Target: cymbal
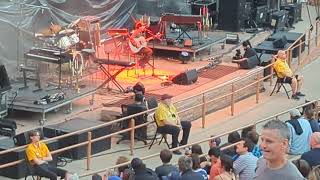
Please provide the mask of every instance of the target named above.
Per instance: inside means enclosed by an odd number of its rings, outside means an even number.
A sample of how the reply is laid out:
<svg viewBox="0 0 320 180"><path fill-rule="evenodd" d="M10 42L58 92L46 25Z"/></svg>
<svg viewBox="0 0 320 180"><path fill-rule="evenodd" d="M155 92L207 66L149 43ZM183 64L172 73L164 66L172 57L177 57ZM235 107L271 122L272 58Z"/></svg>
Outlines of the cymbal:
<svg viewBox="0 0 320 180"><path fill-rule="evenodd" d="M74 30L72 29L67 29L60 31L59 34L67 35L68 34L74 33Z"/></svg>

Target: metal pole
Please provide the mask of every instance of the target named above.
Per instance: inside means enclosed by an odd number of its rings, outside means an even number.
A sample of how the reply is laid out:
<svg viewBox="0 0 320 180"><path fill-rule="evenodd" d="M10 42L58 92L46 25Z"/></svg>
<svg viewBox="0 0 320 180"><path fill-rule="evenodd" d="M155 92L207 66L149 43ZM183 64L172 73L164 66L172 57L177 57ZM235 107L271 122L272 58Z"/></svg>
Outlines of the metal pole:
<svg viewBox="0 0 320 180"><path fill-rule="evenodd" d="M205 123L206 119L205 121L206 115L206 105L207 107L206 102L205 95L203 92L202 103L203 101L202 112L202 128L205 128Z"/></svg>
<svg viewBox="0 0 320 180"><path fill-rule="evenodd" d="M257 105L259 102L259 98L260 92L259 94L260 80L260 74L258 71L257 76L257 80L256 93L256 101Z"/></svg>
<svg viewBox="0 0 320 180"><path fill-rule="evenodd" d="M90 170L91 162L91 158L92 144L91 139L92 141L92 133L90 132L88 132L88 139L87 154L87 170Z"/></svg>
<svg viewBox="0 0 320 180"><path fill-rule="evenodd" d="M231 95L231 116L235 115L234 114L234 82L232 82L231 87L232 85L231 90L232 94Z"/></svg>
<svg viewBox="0 0 320 180"><path fill-rule="evenodd" d="M130 121L130 129L131 127L130 136L130 155L132 155L133 157L134 153L134 142L135 144L134 140L135 132L134 126L135 128L135 121L133 117Z"/></svg>

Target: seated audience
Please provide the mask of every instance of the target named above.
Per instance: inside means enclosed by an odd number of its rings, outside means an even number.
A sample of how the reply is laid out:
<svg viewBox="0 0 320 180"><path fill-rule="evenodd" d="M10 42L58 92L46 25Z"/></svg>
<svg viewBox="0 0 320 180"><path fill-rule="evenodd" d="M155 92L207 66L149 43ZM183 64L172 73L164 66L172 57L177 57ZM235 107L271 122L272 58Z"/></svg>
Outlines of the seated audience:
<svg viewBox="0 0 320 180"><path fill-rule="evenodd" d="M204 178L200 174L193 171L192 168L193 162L192 164L192 159L191 157L183 156L179 158L178 163L179 169L181 173L181 180L204 180Z"/></svg>
<svg viewBox="0 0 320 180"><path fill-rule="evenodd" d="M308 178L309 174L311 170L311 168L307 161L306 161L302 159L296 159L298 160L293 160L292 162L298 169L303 176L303 177Z"/></svg>
<svg viewBox="0 0 320 180"><path fill-rule="evenodd" d="M183 130L183 134L182 139L180 142L180 145L186 145L188 141L190 131L191 127L191 122L187 121L180 121L176 108L171 101L172 96L167 94L165 94L161 96L162 103L161 101L155 113L155 117L158 125L158 129L160 133L171 134L172 136L172 148L174 148L178 146L178 137L181 129ZM173 151L173 153L178 155L183 154L178 150Z"/></svg>
<svg viewBox="0 0 320 180"><path fill-rule="evenodd" d="M204 180L208 180L208 175L206 171L200 167L200 159L198 155L199 154L193 154L191 155L192 161L192 165L193 163L192 167L193 171L200 174L203 178Z"/></svg>
<svg viewBox="0 0 320 180"><path fill-rule="evenodd" d="M310 145L309 147L310 142L310 138L312 134L312 130L310 124L306 119L302 118L300 113L298 109L294 109L289 112L290 114L290 120L285 122L287 125L291 134L289 143L290 147L289 153L292 154L296 155L301 154L310 150Z"/></svg>
<svg viewBox="0 0 320 180"><path fill-rule="evenodd" d="M276 57L276 60L273 66L277 75L280 79L281 82L290 84L292 89L292 99L298 100L300 99L299 96L306 96L300 92L300 90L302 86L303 81L303 77L302 76L294 75L288 64L286 60L287 56L286 57L286 52L282 50L279 50Z"/></svg>
<svg viewBox="0 0 320 180"><path fill-rule="evenodd" d="M60 168L55 167L49 164L49 162L53 160L50 152L46 144L40 141L40 132L36 130L34 130L29 133L29 138L31 139L31 143L27 146L26 151L26 155L29 162L33 167L34 171L37 176L45 177L51 180L57 180L59 175L62 179L70 180L69 179L71 176L67 171Z"/></svg>
<svg viewBox="0 0 320 180"><path fill-rule="evenodd" d="M116 162L116 165L124 163L129 162L129 159L127 157L123 156L119 156ZM121 166L117 168L118 174L118 176L122 177L123 176L123 172L127 169L129 169L129 165L124 165L126 166Z"/></svg>
<svg viewBox="0 0 320 180"><path fill-rule="evenodd" d="M209 142L209 148L218 147L219 147L219 146L221 142L221 138L220 137L214 138L213 138L215 135L211 135L211 139L212 137L213 139L212 138Z"/></svg>
<svg viewBox="0 0 320 180"><path fill-rule="evenodd" d="M148 168L146 168L146 166L142 161L142 160L138 158L133 158L131 162L131 166L134 172L135 176L135 180L157 180L159 179L156 173L152 170Z"/></svg>
<svg viewBox="0 0 320 180"><path fill-rule="evenodd" d="M256 131L256 127L254 126L250 126L245 128L241 131L241 138L246 138L248 133L251 131Z"/></svg>
<svg viewBox="0 0 320 180"><path fill-rule="evenodd" d="M311 167L317 166L320 165L320 132L316 132L311 135L310 144L311 150L302 154L301 159L303 159L307 161Z"/></svg>
<svg viewBox="0 0 320 180"><path fill-rule="evenodd" d="M256 52L253 48L249 47L251 46L249 41L247 40L245 41L243 41L242 45L245 52L244 52L243 56L237 57L241 59L236 59L232 60L233 63L237 63L240 64L247 60L249 58L253 56L257 56ZM239 51L241 54L240 50L239 48Z"/></svg>
<svg viewBox="0 0 320 180"><path fill-rule="evenodd" d="M318 120L315 119L315 113L313 109L307 109L305 112L305 116L308 121L309 121L311 128L313 132L320 132L320 130Z"/></svg>
<svg viewBox="0 0 320 180"><path fill-rule="evenodd" d="M220 174L215 177L214 180L236 180L236 179L233 168L233 161L231 157L227 155L222 154L220 158L221 163Z"/></svg>
<svg viewBox="0 0 320 180"><path fill-rule="evenodd" d="M216 176L220 174L219 170L221 167L220 157L221 153L219 148L215 147L209 150L208 154L211 160L211 166L209 180L213 180Z"/></svg>
<svg viewBox="0 0 320 180"><path fill-rule="evenodd" d="M240 134L236 131L233 132L228 135L228 142L220 146L220 148L222 148L229 145L236 143L240 141ZM235 160L238 156L235 150L234 146L227 149L222 150L222 153L225 154L226 154L230 156Z"/></svg>
<svg viewBox="0 0 320 180"><path fill-rule="evenodd" d="M258 133L255 131L250 131L249 133L248 131L247 138L250 139L254 144L254 148L252 150L252 154L258 158L260 158L262 156L262 152L259 145L258 146L259 137Z"/></svg>
<svg viewBox="0 0 320 180"><path fill-rule="evenodd" d="M193 154L197 154L199 156L203 155L202 149L200 145L198 144L196 144L192 146L191 149L191 153ZM206 157L202 156L201 158L200 156L200 163L205 162L207 161Z"/></svg>
<svg viewBox="0 0 320 180"><path fill-rule="evenodd" d="M292 162L287 159L287 151L289 147L290 131L285 122L275 120L271 120L265 124L262 128L261 137L260 135L261 141L260 146L263 153L263 157L258 160L254 178L252 179L259 180L276 180L280 179L295 180L303 180L304 178L299 171L293 164Z"/></svg>
<svg viewBox="0 0 320 180"><path fill-rule="evenodd" d="M310 173L309 176L308 180L319 180L320 178L320 166L317 166L313 168Z"/></svg>
<svg viewBox="0 0 320 180"><path fill-rule="evenodd" d="M163 175L164 176L168 176L171 172L175 171L179 172L179 171L177 167L170 164L170 162L172 158L172 152L166 149L163 149L160 153L160 158L163 164L155 169L155 171L160 180L162 180Z"/></svg>
<svg viewBox="0 0 320 180"><path fill-rule="evenodd" d="M233 167L235 174L239 175L239 180L249 180L253 179L254 173L255 173L256 165L258 158L254 156L251 152L254 147L254 144L250 139L246 138L242 138L240 142L236 146L236 151L239 155L239 157L234 161L233 166Z"/></svg>

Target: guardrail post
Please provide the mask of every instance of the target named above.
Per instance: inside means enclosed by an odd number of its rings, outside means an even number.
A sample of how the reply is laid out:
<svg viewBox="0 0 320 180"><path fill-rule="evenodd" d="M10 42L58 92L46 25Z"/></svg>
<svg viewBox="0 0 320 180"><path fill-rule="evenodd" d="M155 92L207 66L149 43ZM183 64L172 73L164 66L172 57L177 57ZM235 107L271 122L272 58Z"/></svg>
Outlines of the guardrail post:
<svg viewBox="0 0 320 180"><path fill-rule="evenodd" d="M269 67L270 69L270 85L271 87L273 83L273 79L274 69L273 68L274 58L271 59L271 64L273 64Z"/></svg>
<svg viewBox="0 0 320 180"><path fill-rule="evenodd" d="M130 155L132 155L133 157L134 153L134 148L135 138L134 140L135 134L135 128L134 130L135 126L135 122L134 118L131 118L130 122L130 126L131 130L130 133Z"/></svg>
<svg viewBox="0 0 320 180"><path fill-rule="evenodd" d="M300 38L299 42L298 51L298 65L302 64L301 63L301 53L302 47L301 49L302 44L302 40Z"/></svg>
<svg viewBox="0 0 320 180"><path fill-rule="evenodd" d="M260 72L258 72L257 75L257 79L256 94L256 101L257 105L259 102L259 98L260 92L259 94L260 80Z"/></svg>
<svg viewBox="0 0 320 180"><path fill-rule="evenodd" d="M309 28L308 35L308 56L310 54L311 44L311 31Z"/></svg>
<svg viewBox="0 0 320 180"><path fill-rule="evenodd" d="M87 170L90 170L91 164L91 156L92 152L91 154L92 148L92 140L91 142L92 138L92 133L90 132L88 132L88 139L87 154Z"/></svg>
<svg viewBox="0 0 320 180"><path fill-rule="evenodd" d="M206 117L206 108L207 106L205 97L205 93L203 93L202 100L203 105L202 108L202 128L206 128L205 127L206 118L205 120Z"/></svg>
<svg viewBox="0 0 320 180"><path fill-rule="evenodd" d="M318 22L317 20L315 26L316 24L316 32L314 33L316 33L315 37L317 38L315 38L316 48L318 45Z"/></svg>
<svg viewBox="0 0 320 180"><path fill-rule="evenodd" d="M292 49L290 49L292 48L288 49L287 54L288 63L289 67L291 67L292 57Z"/></svg>
<svg viewBox="0 0 320 180"><path fill-rule="evenodd" d="M231 87L231 116L235 115L234 114L234 82L232 82Z"/></svg>

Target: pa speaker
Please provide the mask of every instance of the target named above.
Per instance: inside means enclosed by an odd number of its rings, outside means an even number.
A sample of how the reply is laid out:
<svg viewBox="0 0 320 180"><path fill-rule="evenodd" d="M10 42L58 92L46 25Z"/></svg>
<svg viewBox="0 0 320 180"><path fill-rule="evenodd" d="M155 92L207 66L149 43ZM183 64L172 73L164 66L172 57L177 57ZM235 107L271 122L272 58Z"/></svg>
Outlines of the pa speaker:
<svg viewBox="0 0 320 180"><path fill-rule="evenodd" d="M283 36L282 37L277 39L273 41L273 44L274 48L284 48L287 43L287 39L285 35Z"/></svg>
<svg viewBox="0 0 320 180"><path fill-rule="evenodd" d="M198 78L198 75L196 69L192 69L192 70L181 73L174 77L172 80L173 83L183 85L188 85L196 82Z"/></svg>
<svg viewBox="0 0 320 180"><path fill-rule="evenodd" d="M4 65L0 65L0 91L4 89L11 89L9 78L5 67Z"/></svg>
<svg viewBox="0 0 320 180"><path fill-rule="evenodd" d="M255 54L255 56L252 56L247 59L248 60L242 61L240 64L239 62L240 68L245 69L251 69L255 67L260 63L258 58Z"/></svg>

